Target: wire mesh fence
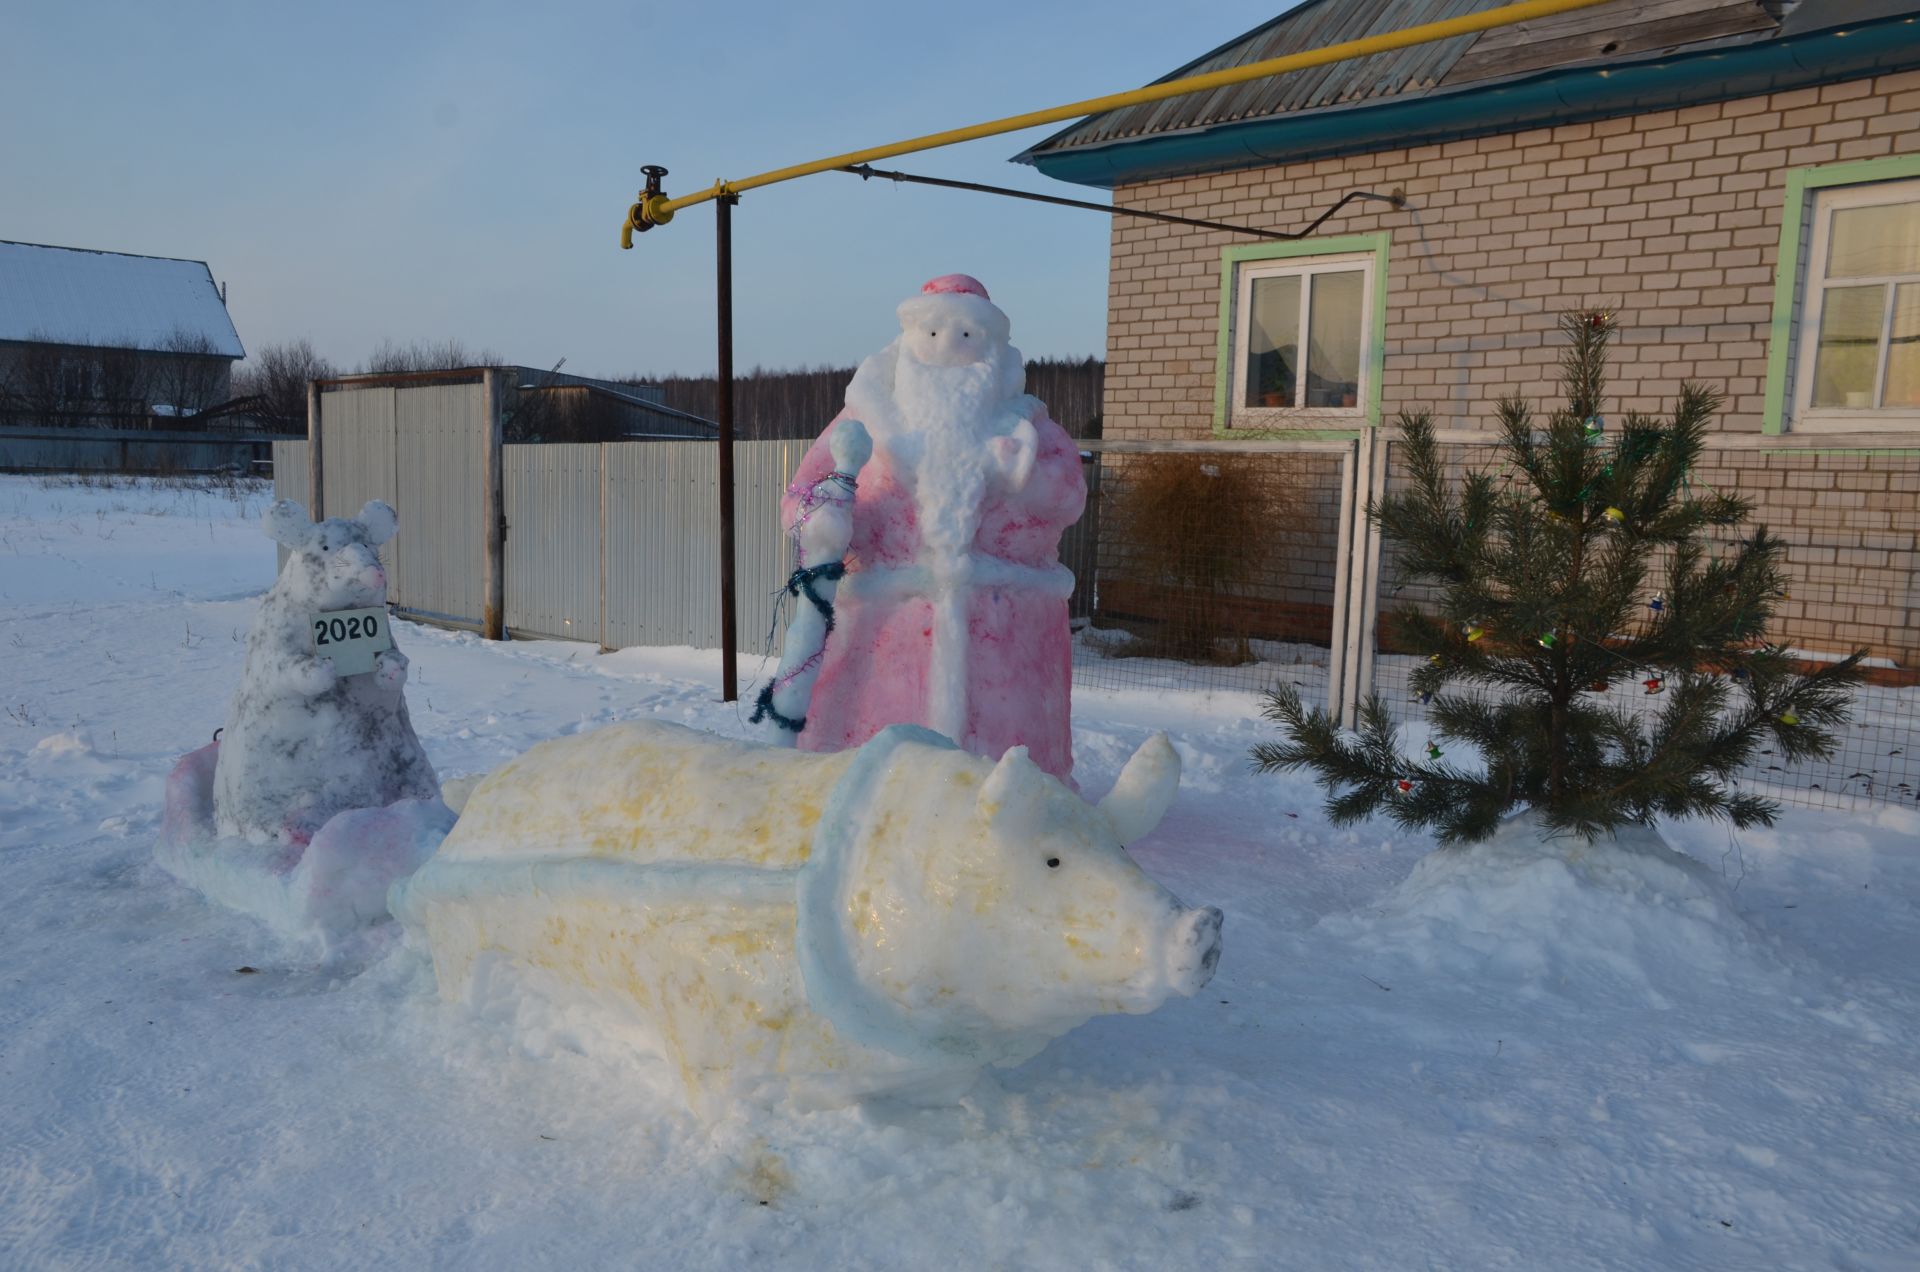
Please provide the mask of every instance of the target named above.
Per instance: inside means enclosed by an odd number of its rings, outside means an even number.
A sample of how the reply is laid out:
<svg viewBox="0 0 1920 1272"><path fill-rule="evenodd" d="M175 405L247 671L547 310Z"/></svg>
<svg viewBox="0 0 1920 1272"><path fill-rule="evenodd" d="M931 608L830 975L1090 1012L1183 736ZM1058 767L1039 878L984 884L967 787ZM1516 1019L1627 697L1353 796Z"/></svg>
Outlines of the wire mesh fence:
<svg viewBox="0 0 1920 1272"><path fill-rule="evenodd" d="M1081 522L1062 544L1062 559L1074 570L1078 584L1073 600L1075 684L1081 688L1242 693L1251 696L1282 680L1295 684L1308 701L1327 701L1335 645L1351 447L1339 442L1314 449L1123 449L1115 445L1087 453L1088 505Z"/></svg>
<svg viewBox="0 0 1920 1272"><path fill-rule="evenodd" d="M1717 439L1688 481L1701 498L1719 493L1750 499L1755 511L1746 526L1718 531L1708 551L1724 553L1755 524L1764 524L1787 544L1788 587L1767 636L1810 665L1867 650L1867 681L1854 696L1851 722L1839 730L1829 759L1789 764L1769 746L1739 773L1736 784L1775 799L1814 808L1846 808L1885 802L1913 804L1920 796L1920 604L1920 452L1763 448L1746 439ZM1416 735L1429 711L1407 687L1417 661L1396 642L1392 612L1429 599L1421 585L1406 580L1390 545L1384 545L1377 580L1378 621L1371 635L1370 687ZM1457 476L1477 469L1510 480L1490 440L1450 441L1446 460ZM1605 689L1605 698L1628 710L1650 714L1662 705L1663 683L1628 676ZM1396 444L1389 442L1384 467L1385 491L1403 490L1407 478ZM1657 584L1650 581L1647 603L1658 598Z"/></svg>

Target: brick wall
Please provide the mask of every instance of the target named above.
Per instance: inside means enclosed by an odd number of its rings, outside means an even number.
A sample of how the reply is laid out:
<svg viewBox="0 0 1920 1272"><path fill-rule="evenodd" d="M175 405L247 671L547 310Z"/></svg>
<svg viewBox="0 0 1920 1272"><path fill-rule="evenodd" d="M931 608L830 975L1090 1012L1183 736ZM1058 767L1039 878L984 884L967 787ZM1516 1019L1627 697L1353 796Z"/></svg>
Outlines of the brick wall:
<svg viewBox="0 0 1920 1272"><path fill-rule="evenodd" d="M1711 382L1728 394L1721 427L1757 433L1761 427L1774 270L1787 169L1920 151L1920 71L1684 109L1284 166L1138 184L1114 192L1118 204L1287 229L1303 225L1350 189L1405 190L1410 206L1356 205L1322 228L1326 235L1392 230L1383 398L1386 411L1430 407L1447 427L1484 427L1503 393L1549 398L1559 347L1554 326L1559 311L1592 303L1618 308L1625 334L1613 366L1612 410L1662 410L1685 379ZM1211 435L1221 249L1245 238L1116 218L1111 247L1105 434L1114 438L1191 438Z"/></svg>
<svg viewBox="0 0 1920 1272"><path fill-rule="evenodd" d="M1510 393L1554 401L1560 312L1593 304L1617 309L1623 331L1611 367L1608 413L1665 412L1684 380L1713 383L1727 394L1721 429L1757 434L1762 423L1776 256L1788 169L1920 151L1920 71L1683 109L1285 166L1146 183L1116 190L1118 204L1280 228L1300 227L1351 189L1405 189L1406 209L1359 204L1322 228L1329 235L1391 230L1383 400L1387 420L1399 409L1431 409L1443 428L1490 429L1496 400ZM1912 459L1721 455L1703 479L1757 499L1757 516L1787 539L1797 590L1780 611L1777 635L1806 649L1842 650L1863 646L1910 669L1920 662L1920 566L1910 537L1920 526L1920 469ZM1116 218L1111 249L1105 436L1117 439L1198 439L1212 436L1221 250L1246 238Z"/></svg>

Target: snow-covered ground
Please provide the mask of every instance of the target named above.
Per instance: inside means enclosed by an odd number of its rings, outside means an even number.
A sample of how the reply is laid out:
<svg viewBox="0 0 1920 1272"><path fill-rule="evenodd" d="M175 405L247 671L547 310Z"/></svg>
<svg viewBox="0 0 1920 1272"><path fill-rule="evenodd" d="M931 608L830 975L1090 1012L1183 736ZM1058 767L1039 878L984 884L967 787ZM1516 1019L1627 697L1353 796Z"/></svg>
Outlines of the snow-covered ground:
<svg viewBox="0 0 1920 1272"><path fill-rule="evenodd" d="M1920 1268L1920 817L1907 807L1845 815L1788 810L1774 831L1669 830L1701 868L1592 855L1525 863L1487 852L1427 860L1432 843L1384 824L1333 831L1306 781L1250 775L1244 755L1264 731L1249 698L1147 689L1076 697L1078 779L1096 797L1150 730L1169 728L1188 763L1179 802L1136 857L1185 900L1226 909L1225 956L1212 986L1151 1016L1101 1018L946 1110L883 1107L696 1123L657 1070L609 1046L587 1018L462 1013L440 1006L421 956L393 945L372 960L317 969L275 949L252 922L211 907L151 864L165 771L219 726L275 551L256 526L266 493L60 486L0 477L0 860L8 883L0 932L0 1267L1289 1268ZM484 770L540 739L623 719L658 717L743 736L745 713L716 701L717 658L705 653L486 642L402 625L413 718L442 777Z"/></svg>

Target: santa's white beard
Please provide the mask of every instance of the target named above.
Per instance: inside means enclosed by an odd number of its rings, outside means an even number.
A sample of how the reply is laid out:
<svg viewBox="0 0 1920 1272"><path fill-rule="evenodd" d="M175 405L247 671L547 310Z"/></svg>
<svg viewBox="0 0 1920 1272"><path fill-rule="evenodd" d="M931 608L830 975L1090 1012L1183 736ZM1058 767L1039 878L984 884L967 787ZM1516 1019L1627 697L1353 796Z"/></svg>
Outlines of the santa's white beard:
<svg viewBox="0 0 1920 1272"><path fill-rule="evenodd" d="M926 365L902 350L896 364L893 396L894 418L884 422L876 440L888 449L897 469L912 483L922 543L936 567L962 558L969 550L979 525L981 505L996 466L989 442L1008 433L1011 422L1003 395L1005 382L999 358L953 367Z"/></svg>

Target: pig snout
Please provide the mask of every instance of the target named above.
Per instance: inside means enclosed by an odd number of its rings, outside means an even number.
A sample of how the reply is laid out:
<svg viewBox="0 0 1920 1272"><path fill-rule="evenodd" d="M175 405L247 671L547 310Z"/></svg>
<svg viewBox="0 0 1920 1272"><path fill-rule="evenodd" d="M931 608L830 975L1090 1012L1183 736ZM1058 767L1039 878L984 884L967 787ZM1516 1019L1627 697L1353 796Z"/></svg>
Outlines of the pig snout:
<svg viewBox="0 0 1920 1272"><path fill-rule="evenodd" d="M1168 947L1168 980L1171 990L1183 996L1192 996L1212 979L1220 958L1223 912L1216 906L1185 910L1173 924Z"/></svg>

